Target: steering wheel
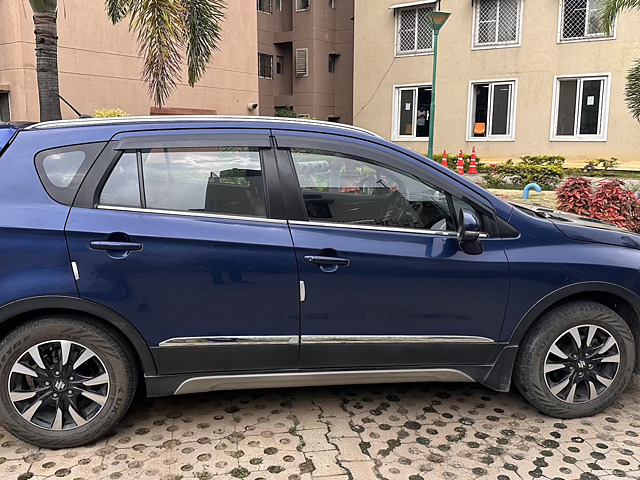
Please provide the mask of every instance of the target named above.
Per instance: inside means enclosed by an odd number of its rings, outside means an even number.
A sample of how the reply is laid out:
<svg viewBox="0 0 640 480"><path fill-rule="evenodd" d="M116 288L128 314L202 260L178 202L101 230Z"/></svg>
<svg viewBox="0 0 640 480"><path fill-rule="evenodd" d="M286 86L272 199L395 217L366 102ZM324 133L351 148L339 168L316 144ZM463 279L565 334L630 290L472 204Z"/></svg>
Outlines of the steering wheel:
<svg viewBox="0 0 640 480"><path fill-rule="evenodd" d="M416 224L423 228L424 224L419 216L412 207L410 202L397 190L390 195L380 209L380 217L384 225L395 227L404 227L402 220L406 217L415 224Z"/></svg>

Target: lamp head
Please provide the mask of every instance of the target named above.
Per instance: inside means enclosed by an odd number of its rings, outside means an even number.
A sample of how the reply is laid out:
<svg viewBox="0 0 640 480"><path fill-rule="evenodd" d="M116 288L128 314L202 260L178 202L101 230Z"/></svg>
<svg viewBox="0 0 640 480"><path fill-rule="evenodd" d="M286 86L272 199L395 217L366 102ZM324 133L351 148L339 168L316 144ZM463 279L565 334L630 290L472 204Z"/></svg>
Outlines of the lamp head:
<svg viewBox="0 0 640 480"><path fill-rule="evenodd" d="M437 11L433 10L427 13L427 19L436 34L437 34L446 22L451 14L451 13L447 12Z"/></svg>

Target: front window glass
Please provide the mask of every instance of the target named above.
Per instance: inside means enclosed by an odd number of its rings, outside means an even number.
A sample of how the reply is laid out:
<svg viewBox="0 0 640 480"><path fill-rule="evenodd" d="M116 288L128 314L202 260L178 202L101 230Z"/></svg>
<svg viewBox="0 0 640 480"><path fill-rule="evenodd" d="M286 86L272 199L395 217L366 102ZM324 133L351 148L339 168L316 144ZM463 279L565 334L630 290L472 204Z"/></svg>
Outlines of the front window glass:
<svg viewBox="0 0 640 480"><path fill-rule="evenodd" d="M322 222L442 231L452 231L456 228L450 212L447 194L410 175L369 162L338 153L306 149L292 149L292 155L309 219Z"/></svg>
<svg viewBox="0 0 640 480"><path fill-rule="evenodd" d="M417 86L415 87L404 87L396 89L396 110L397 114L395 132L395 136L399 138L419 138L427 140L429 133L430 116L431 94L431 86Z"/></svg>
<svg viewBox="0 0 640 480"><path fill-rule="evenodd" d="M559 138L573 137L578 138L582 137L589 138L604 138L604 124L605 120L604 109L604 92L608 82L607 78L564 78L558 79L555 115L555 136Z"/></svg>
<svg viewBox="0 0 640 480"><path fill-rule="evenodd" d="M509 80L508 82L478 83L472 85L472 116L470 124L471 128L470 137L475 138L498 139L513 138L514 113L514 99L515 82Z"/></svg>

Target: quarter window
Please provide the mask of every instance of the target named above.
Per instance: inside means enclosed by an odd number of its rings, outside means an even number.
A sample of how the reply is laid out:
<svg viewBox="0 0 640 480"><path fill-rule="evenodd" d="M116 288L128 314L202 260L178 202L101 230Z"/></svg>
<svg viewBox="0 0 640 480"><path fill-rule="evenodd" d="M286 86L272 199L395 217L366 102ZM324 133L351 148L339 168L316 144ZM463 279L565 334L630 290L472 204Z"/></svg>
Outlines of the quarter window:
<svg viewBox="0 0 640 480"><path fill-rule="evenodd" d="M555 139L606 139L606 115L608 84L608 77L583 77L581 78L557 78L555 104L554 135Z"/></svg>
<svg viewBox="0 0 640 480"><path fill-rule="evenodd" d="M265 196L259 149L240 147L220 147L207 149L155 149L123 154L104 187L100 199L101 205L140 207L149 209L266 217ZM144 181L141 189L138 181L140 175Z"/></svg>
<svg viewBox="0 0 640 480"><path fill-rule="evenodd" d="M396 113L396 117L394 120L394 133L393 137L397 139L417 139L428 140L430 118L431 92L431 86L416 86L414 87L397 87L395 91Z"/></svg>
<svg viewBox="0 0 640 480"><path fill-rule="evenodd" d="M444 231L453 231L455 226L451 213L447 194L410 175L363 160L337 153L314 150L293 149L292 154L309 220L360 226L374 226Z"/></svg>
<svg viewBox="0 0 640 480"><path fill-rule="evenodd" d="M512 140L514 136L515 112L515 101L514 101L516 85L515 80L505 81L471 83L471 101L470 130L468 134L468 139L507 140Z"/></svg>
<svg viewBox="0 0 640 480"><path fill-rule="evenodd" d="M396 50L397 55L407 55L433 52L433 30L427 19L427 15L430 11L434 10L434 6L422 6L420 7L405 8L396 11L396 27L397 31Z"/></svg>
<svg viewBox="0 0 640 480"><path fill-rule="evenodd" d="M476 4L475 15L475 28L474 43L476 47L500 46L517 45L520 43L520 30L522 10L522 0L478 0Z"/></svg>
<svg viewBox="0 0 640 480"><path fill-rule="evenodd" d="M607 35L602 26L600 19L600 10L604 0L562 0L562 7L560 37L560 41L567 41L586 40L594 38L609 38L613 35Z"/></svg>

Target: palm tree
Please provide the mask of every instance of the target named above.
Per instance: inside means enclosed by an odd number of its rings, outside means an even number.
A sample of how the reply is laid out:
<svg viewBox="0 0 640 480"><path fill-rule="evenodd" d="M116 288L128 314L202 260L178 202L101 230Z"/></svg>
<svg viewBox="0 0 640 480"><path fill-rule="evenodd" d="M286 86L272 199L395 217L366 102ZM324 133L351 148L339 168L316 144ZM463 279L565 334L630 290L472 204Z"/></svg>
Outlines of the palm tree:
<svg viewBox="0 0 640 480"><path fill-rule="evenodd" d="M56 120L61 118L58 77L57 52L57 0L28 0L34 13L35 37L36 41L37 77L39 94L40 114L41 121Z"/></svg>
<svg viewBox="0 0 640 480"><path fill-rule="evenodd" d="M625 90L625 101L632 115L635 119L640 121L640 59L636 59L634 66L629 69L627 77L627 82ZM604 0L601 11L602 25L607 34L611 33L618 14L627 10L640 10L640 0Z"/></svg>
<svg viewBox="0 0 640 480"><path fill-rule="evenodd" d="M221 37L221 23L224 17L225 0L105 0L108 16L114 24L128 18L130 31L136 31L141 56L145 59L141 78L148 83L150 96L158 107L162 107L180 79L183 55L186 55L189 85L193 86L204 74ZM57 0L28 0L34 12L38 83L41 121L61 119L59 92L57 57Z"/></svg>

